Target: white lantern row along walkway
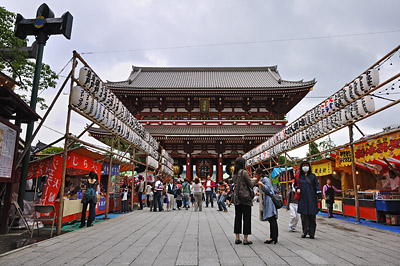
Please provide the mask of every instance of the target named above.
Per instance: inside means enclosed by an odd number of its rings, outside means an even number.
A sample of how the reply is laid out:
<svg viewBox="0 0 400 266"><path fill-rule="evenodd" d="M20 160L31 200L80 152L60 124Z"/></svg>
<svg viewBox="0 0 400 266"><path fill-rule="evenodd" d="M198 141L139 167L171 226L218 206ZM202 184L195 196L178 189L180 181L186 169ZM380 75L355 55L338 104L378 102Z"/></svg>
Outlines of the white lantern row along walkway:
<svg viewBox="0 0 400 266"><path fill-rule="evenodd" d="M146 161L147 165L152 168L154 169L158 169L159 165L158 161L151 156L147 156Z"/></svg>
<svg viewBox="0 0 400 266"><path fill-rule="evenodd" d="M131 142L138 148L150 154L153 158L158 159L158 152L159 144L136 119L123 104L90 68L86 67L80 68L79 77L79 82L84 86L84 90L80 87L74 87L72 93L72 104L87 115L89 116L114 133Z"/></svg>
<svg viewBox="0 0 400 266"><path fill-rule="evenodd" d="M376 110L373 97L368 95L361 98L360 96L366 93L379 84L379 72L375 69L371 69L327 99L322 104L318 105L293 122L283 130L279 132L265 142L250 151L243 156L247 160L246 164L251 165L255 164L294 148L307 141L315 140L333 130L358 119ZM352 100L357 100L350 104Z"/></svg>

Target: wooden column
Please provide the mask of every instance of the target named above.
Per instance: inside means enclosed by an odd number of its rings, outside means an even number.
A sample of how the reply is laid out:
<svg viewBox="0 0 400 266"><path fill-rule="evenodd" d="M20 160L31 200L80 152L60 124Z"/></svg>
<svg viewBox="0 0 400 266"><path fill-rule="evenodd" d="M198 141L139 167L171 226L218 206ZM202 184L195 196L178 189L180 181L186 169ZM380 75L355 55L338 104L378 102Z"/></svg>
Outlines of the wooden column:
<svg viewBox="0 0 400 266"><path fill-rule="evenodd" d="M71 116L71 106L72 88L74 84L73 80L75 76L75 69L77 64L76 59L75 53L74 53L72 69L71 74L71 79L69 99L68 105L67 118L66 124L65 139L63 155L63 159L61 179L60 187L59 192L60 201L59 202L58 214L56 228L56 235L60 235L61 233L62 222L63 216L63 208L64 198L63 200L64 194L65 180L67 160L68 147L69 133L70 124Z"/></svg>
<svg viewBox="0 0 400 266"><path fill-rule="evenodd" d="M350 143L353 143L350 145L351 153L351 157L352 173L354 192L355 205L356 213L356 222L359 223L360 221L359 205L358 192L357 183L356 172L354 154L354 143L353 145L354 138L353 129L353 125L349 125L349 131Z"/></svg>
<svg viewBox="0 0 400 266"><path fill-rule="evenodd" d="M105 219L108 219L109 203L110 186L111 180L111 175L112 161L112 157L114 141L114 135L111 139L110 156L109 169L108 178L106 194L106 206L105 215ZM114 204L115 206L115 201Z"/></svg>
<svg viewBox="0 0 400 266"><path fill-rule="evenodd" d="M223 158L222 154L219 154L218 159L217 177L217 180L218 182L223 180Z"/></svg>
<svg viewBox="0 0 400 266"><path fill-rule="evenodd" d="M191 158L191 154L188 153L186 157L186 177L189 181L190 183L192 180L192 169Z"/></svg>

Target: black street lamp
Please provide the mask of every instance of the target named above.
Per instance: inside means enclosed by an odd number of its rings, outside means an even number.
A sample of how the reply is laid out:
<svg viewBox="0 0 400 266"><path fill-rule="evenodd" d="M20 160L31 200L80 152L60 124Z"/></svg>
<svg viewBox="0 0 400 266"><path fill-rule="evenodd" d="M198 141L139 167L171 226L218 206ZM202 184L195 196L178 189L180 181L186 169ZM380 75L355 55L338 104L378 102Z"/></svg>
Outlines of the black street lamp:
<svg viewBox="0 0 400 266"><path fill-rule="evenodd" d="M73 17L69 12L64 13L61 18L55 18L54 12L44 3L37 9L36 19L25 19L21 14L17 14L14 33L17 38L25 39L28 35L32 35L36 37L37 47L37 53L34 77L31 97L30 106L35 112L36 109L37 97L39 85L42 62L44 47L48 38L52 35L62 34L69 40L71 36ZM19 189L18 202L23 210L23 200L25 197L26 184L30 157L29 151L24 157L22 163L20 184ZM29 143L32 136L34 124L33 122L28 124L26 135L25 143Z"/></svg>

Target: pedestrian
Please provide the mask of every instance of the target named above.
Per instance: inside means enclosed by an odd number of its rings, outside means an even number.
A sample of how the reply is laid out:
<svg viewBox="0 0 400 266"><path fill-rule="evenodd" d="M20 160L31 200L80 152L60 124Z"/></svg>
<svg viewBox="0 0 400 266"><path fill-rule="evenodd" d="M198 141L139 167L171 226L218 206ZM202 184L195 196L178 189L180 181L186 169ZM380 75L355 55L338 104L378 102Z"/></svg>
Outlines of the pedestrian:
<svg viewBox="0 0 400 266"><path fill-rule="evenodd" d="M183 200L183 205L186 210L188 210L189 206L189 200L191 193L191 185L189 183L188 179L184 179L184 183L182 184Z"/></svg>
<svg viewBox="0 0 400 266"><path fill-rule="evenodd" d="M193 187L194 181L192 181L191 186L190 190L191 188L191 204L193 208L195 203L194 192Z"/></svg>
<svg viewBox="0 0 400 266"><path fill-rule="evenodd" d="M292 232L294 232L296 231L296 227L299 220L300 216L297 211L298 211L298 200L295 199L295 192L292 186L293 185L289 185L289 190L287 196L287 207L286 211L290 211L290 215L289 226L288 230Z"/></svg>
<svg viewBox="0 0 400 266"><path fill-rule="evenodd" d="M138 198L140 206L139 210L143 210L143 201L142 197L144 190L145 185L143 179L143 177L141 176L139 176L139 183L137 185Z"/></svg>
<svg viewBox="0 0 400 266"><path fill-rule="evenodd" d="M128 212L128 190L126 186L127 185L123 185L123 187L121 195L121 201L122 209L122 213L124 213Z"/></svg>
<svg viewBox="0 0 400 266"><path fill-rule="evenodd" d="M203 187L201 183L199 178L197 177L196 177L193 184L193 191L195 202L195 212L197 212L197 210L202 211L202 199Z"/></svg>
<svg viewBox="0 0 400 266"><path fill-rule="evenodd" d="M178 210L180 210L181 209L183 196L182 189L182 184L181 186L180 181L177 181L176 190L176 197L175 197Z"/></svg>
<svg viewBox="0 0 400 266"><path fill-rule="evenodd" d="M259 180L258 183L263 196L263 200L262 202L263 206L262 213L262 221L268 221L270 225L270 238L263 242L266 244L276 244L278 241L278 226L277 222L278 216L278 212L271 198L275 195L274 188L271 181L268 177L264 175L262 168L257 168L255 174L256 178Z"/></svg>
<svg viewBox="0 0 400 266"><path fill-rule="evenodd" d="M211 202L211 206L213 209L213 195L215 186L215 182L212 180L210 175L208 175L207 178L206 182L205 180L203 187L204 185L206 196L206 208L207 208L209 204L209 200Z"/></svg>
<svg viewBox="0 0 400 266"><path fill-rule="evenodd" d="M146 207L149 207L150 206L150 202L149 197L150 199L150 193L152 192L153 186L154 184L152 182L148 182L148 183L145 189L146 199Z"/></svg>
<svg viewBox="0 0 400 266"><path fill-rule="evenodd" d="M250 178L248 173L245 169L245 159L241 157L237 157L235 161L233 177L234 187L234 191L232 197L232 202L235 206L234 232L236 237L235 244L239 244L242 243L240 236L242 232L242 219L243 221L243 244L246 245L252 244L252 242L248 240L248 237L251 233L251 211L253 196L252 189L256 180ZM243 196L250 194L247 198Z"/></svg>
<svg viewBox="0 0 400 266"><path fill-rule="evenodd" d="M219 182L218 191L219 196L218 197L217 201L218 205L218 211L221 211L228 212L225 201L227 196L230 191L230 189L227 183L226 184L223 180Z"/></svg>
<svg viewBox="0 0 400 266"><path fill-rule="evenodd" d="M229 208L230 206L231 208L232 192L233 191L232 188L233 188L231 180L227 180L226 184L227 183L229 187L229 192L226 198L226 202Z"/></svg>
<svg viewBox="0 0 400 266"><path fill-rule="evenodd" d="M327 183L323 188L323 196L325 200L327 206L328 214L328 218L332 218L333 216L333 209L335 192L342 192L342 190L340 190L335 187L331 184L332 182L331 178L329 178L327 179Z"/></svg>
<svg viewBox="0 0 400 266"><path fill-rule="evenodd" d="M150 209L150 211L153 211L154 207L154 183L151 183L151 186L148 193L149 193L148 196L148 206Z"/></svg>
<svg viewBox="0 0 400 266"><path fill-rule="evenodd" d="M154 212L157 212L157 207L158 209L158 210L160 213L163 209L162 204L162 199L161 201L163 190L163 184L160 176L156 176L156 180L154 190Z"/></svg>
<svg viewBox="0 0 400 266"><path fill-rule="evenodd" d="M296 178L294 183L294 187L297 193L300 193L300 197L298 205L298 212L301 216L302 226L303 235L300 237L305 238L308 234L312 240L315 236L316 226L316 215L319 211L318 202L321 198L321 193L320 184L316 176L311 171L311 166L309 162L303 161L300 165L300 172Z"/></svg>
<svg viewBox="0 0 400 266"><path fill-rule="evenodd" d="M171 178L169 181L169 182L166 189L168 199L167 206L167 211L168 213L171 209L172 210L174 204L174 200L176 188L174 182L175 181Z"/></svg>
<svg viewBox="0 0 400 266"><path fill-rule="evenodd" d="M96 206L97 201L96 192L98 188L99 184L97 180L97 176L95 172L91 171L90 170L88 180L85 181L84 186L84 191L82 199L83 207L82 205L81 223L79 227L80 228L84 227L86 222L85 220L86 218L86 213L88 205L89 205L89 214L87 222L87 227L91 227L93 222L95 218Z"/></svg>

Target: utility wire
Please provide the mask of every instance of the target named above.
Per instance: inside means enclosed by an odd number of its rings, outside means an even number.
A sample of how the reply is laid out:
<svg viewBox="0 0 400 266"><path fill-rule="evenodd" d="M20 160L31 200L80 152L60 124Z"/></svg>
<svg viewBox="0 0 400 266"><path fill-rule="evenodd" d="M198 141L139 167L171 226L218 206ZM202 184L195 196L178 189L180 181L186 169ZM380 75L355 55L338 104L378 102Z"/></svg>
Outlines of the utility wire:
<svg viewBox="0 0 400 266"><path fill-rule="evenodd" d="M180 46L176 46L148 48L142 48L122 50L96 51L98 52L94 51L82 52L81 54L96 54L117 53L122 53L144 51L159 50L163 50L182 49L187 48L210 47L220 46L239 45L249 44L266 43L271 43L282 42L299 41L312 40L325 39L336 38L351 37L371 35L384 34L395 33L400 32L400 28L395 30L391 30L374 32L359 33L347 34L334 35L320 36L308 37L294 38L278 39L266 40L254 41L232 42L223 43L207 44L188 45Z"/></svg>

